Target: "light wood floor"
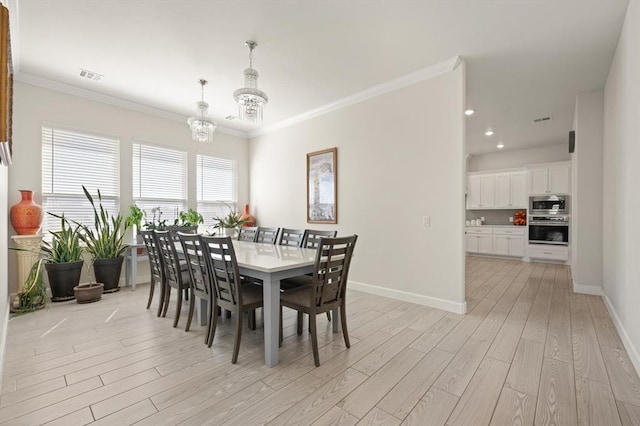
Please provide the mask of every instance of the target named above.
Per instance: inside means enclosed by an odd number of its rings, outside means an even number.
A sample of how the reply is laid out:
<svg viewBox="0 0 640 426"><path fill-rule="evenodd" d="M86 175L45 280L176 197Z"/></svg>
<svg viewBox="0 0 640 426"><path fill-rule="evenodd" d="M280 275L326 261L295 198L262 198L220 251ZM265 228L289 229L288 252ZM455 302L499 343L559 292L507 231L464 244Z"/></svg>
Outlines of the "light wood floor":
<svg viewBox="0 0 640 426"><path fill-rule="evenodd" d="M345 349L341 334L333 334L324 316L319 316L321 368L314 367L308 333L296 336L293 311L288 311L280 365L272 370L263 366L262 331L245 330L238 365L230 364L233 320L222 319L212 350L204 346L204 327L196 326L189 332L171 327L173 311L165 318L157 318L152 310L145 310L147 287L140 285L135 293L127 289L90 305L64 303L10 320L0 411L0 423L14 425L52 424L70 426L92 423L105 425L236 424L293 424L476 425L543 424L640 425L640 383L601 298L571 293L568 267L469 257L467 264L468 315L458 315L353 291L349 292L348 315L352 348Z"/></svg>

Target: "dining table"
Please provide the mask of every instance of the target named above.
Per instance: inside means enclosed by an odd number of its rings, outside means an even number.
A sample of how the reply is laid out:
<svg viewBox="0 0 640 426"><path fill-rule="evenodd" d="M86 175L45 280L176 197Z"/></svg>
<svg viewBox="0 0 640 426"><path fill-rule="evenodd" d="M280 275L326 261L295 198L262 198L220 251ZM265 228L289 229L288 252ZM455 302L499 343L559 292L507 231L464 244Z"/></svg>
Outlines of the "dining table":
<svg viewBox="0 0 640 426"><path fill-rule="evenodd" d="M232 240L239 268L239 273L243 276L250 277L262 281L264 303L263 308L264 338L265 364L270 367L278 365L280 300L280 282L285 279L306 274L313 272L316 257L317 249L312 249ZM202 325L207 325L207 304L205 300L199 299L197 305L198 322ZM334 309L333 314L333 332L339 332L339 309Z"/></svg>

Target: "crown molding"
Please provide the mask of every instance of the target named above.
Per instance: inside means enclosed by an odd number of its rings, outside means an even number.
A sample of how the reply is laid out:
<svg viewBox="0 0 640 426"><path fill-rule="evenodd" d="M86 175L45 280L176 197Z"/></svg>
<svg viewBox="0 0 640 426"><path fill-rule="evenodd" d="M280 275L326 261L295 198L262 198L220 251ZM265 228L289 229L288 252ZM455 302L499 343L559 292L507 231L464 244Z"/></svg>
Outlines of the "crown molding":
<svg viewBox="0 0 640 426"><path fill-rule="evenodd" d="M112 96L103 94L64 83L58 82L30 74L21 72L14 74L14 80L23 83L44 88L51 90L68 94L82 98L151 115L187 124L187 117L179 114ZM247 139L249 133L225 127L218 126L216 132Z"/></svg>
<svg viewBox="0 0 640 426"><path fill-rule="evenodd" d="M446 60L400 77L381 84L377 85L323 106L289 118L273 124L248 132L249 139L270 133L310 119L363 101L434 77L454 70L462 63L462 59L459 55Z"/></svg>

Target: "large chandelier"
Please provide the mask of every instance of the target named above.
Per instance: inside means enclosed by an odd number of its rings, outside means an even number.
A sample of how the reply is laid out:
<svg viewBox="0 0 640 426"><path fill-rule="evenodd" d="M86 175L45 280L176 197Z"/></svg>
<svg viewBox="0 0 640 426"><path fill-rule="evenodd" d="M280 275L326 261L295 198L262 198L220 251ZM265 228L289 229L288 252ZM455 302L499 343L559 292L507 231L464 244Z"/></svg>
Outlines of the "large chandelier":
<svg viewBox="0 0 640 426"><path fill-rule="evenodd" d="M190 117L187 121L192 131L192 139L199 142L212 142L214 133L217 126L216 122L207 117L207 112L209 106L207 102L204 102L204 86L208 83L207 80L201 79L200 78L199 83L201 86L201 101L197 102L196 104L199 116Z"/></svg>
<svg viewBox="0 0 640 426"><path fill-rule="evenodd" d="M262 91L257 88L257 82L259 75L257 71L252 68L252 53L254 48L257 47L257 42L249 40L245 42L249 49L249 68L244 70L244 83L245 87L239 89L234 92L234 98L238 104L239 108L239 118L243 121L259 123L263 118L263 110L268 101L268 96Z"/></svg>

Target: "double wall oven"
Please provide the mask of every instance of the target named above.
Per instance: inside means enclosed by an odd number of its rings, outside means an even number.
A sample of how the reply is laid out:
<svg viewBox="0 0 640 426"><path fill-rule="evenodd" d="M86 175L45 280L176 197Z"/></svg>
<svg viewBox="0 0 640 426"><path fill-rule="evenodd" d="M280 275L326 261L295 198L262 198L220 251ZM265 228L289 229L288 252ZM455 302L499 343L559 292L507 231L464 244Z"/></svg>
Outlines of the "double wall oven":
<svg viewBox="0 0 640 426"><path fill-rule="evenodd" d="M536 244L569 246L569 231L570 219L568 214L569 210L569 200L567 196L562 196L550 195L552 196L530 197L529 208L529 244Z"/></svg>

